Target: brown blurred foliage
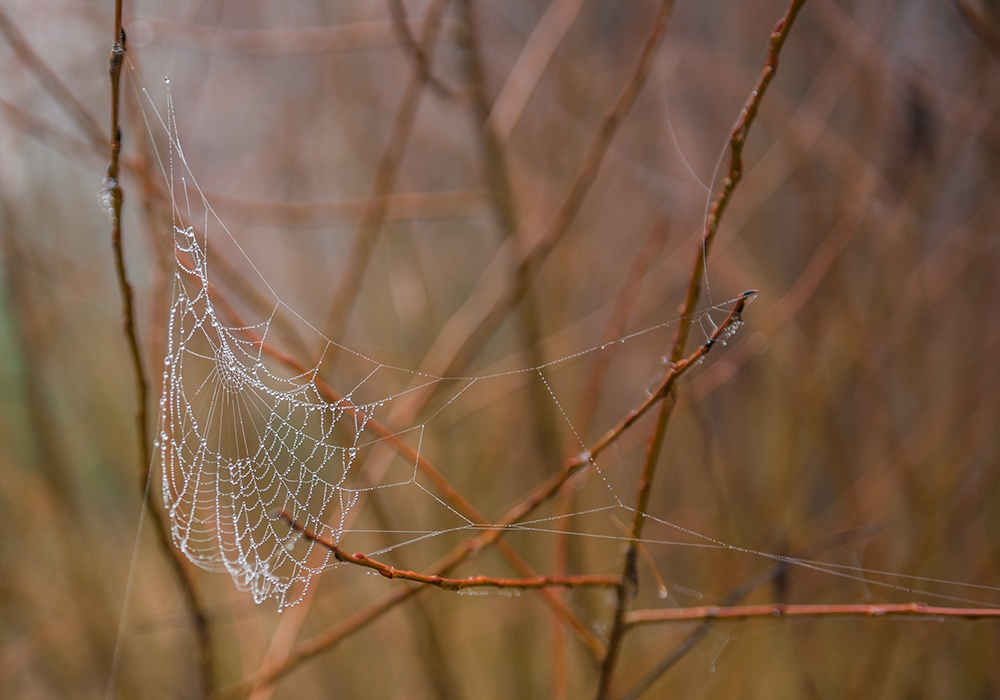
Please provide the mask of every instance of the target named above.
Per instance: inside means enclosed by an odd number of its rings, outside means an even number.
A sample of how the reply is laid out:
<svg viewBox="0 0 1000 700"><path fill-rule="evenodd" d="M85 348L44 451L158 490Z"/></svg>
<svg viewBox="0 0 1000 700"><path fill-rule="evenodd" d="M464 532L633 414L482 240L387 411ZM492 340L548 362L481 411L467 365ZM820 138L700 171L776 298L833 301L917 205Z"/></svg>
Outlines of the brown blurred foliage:
<svg viewBox="0 0 1000 700"><path fill-rule="evenodd" d="M717 603L775 562L752 551L786 556L863 525L877 526L813 555L847 576L796 566L761 583L746 600L789 603L908 602L994 606L1000 584L1000 257L1000 55L1000 7L994 1L809 0L792 31L745 151L746 168L707 264L712 304L759 288L742 330L682 382L647 512L745 551L650 543L640 554L635 609ZM501 251L539 239L563 200L607 111L632 72L659 3L570 0L483 2L445 4L433 42L421 46L435 2L405 2L409 45L385 1L145 2L125 4L130 63L124 74L125 250L155 407L172 265L169 207L150 142L166 140L140 88L161 106L168 75L185 155L212 205L282 300L329 336L386 364L418 369L489 267L509 276ZM103 697L108 685L141 504L134 387L105 216L95 198L107 165L108 59L112 3L2 0L5 39L0 51L0 697ZM541 364L677 318L728 132L758 77L783 0L677 1L647 77L565 235L530 279L524 299L457 373L467 375ZM470 596L428 589L386 612L253 697L433 698L593 696L599 664L535 592ZM1000 629L995 622L915 618L722 621L651 687L648 697L995 697L1000 694ZM485 385L429 422L421 450L487 518L496 518L639 403L661 375L676 323L550 369L545 385L517 378ZM278 614L271 602L257 606L224 575L190 570L211 629L212 687L225 690L403 584L341 566L316 580L309 603ZM149 525L141 538L116 683L118 697L203 697L191 613ZM617 508L552 522L581 536L513 532L504 539L540 573L619 574L630 511ZM450 513L409 491L390 491L366 502L360 521L379 531L351 546L369 551L393 544L393 531L451 528ZM611 696L620 697L699 624L645 625L626 636ZM628 431L601 467L614 495L632 507L652 416ZM259 319L266 288L229 246L218 249L220 286L235 308ZM605 642L614 605L613 590L558 593L595 639ZM590 472L536 518L616 505L600 476ZM460 532L395 550L384 557L394 565L423 571L463 538ZM288 319L273 327L274 343L309 367L321 359L308 326ZM516 575L493 547L464 562L455 575ZM658 521L648 523L647 539L707 543ZM347 388L360 370L346 362L328 381ZM690 350L712 330L705 319L693 329ZM370 251L358 251L357 234L372 232ZM401 391L388 380L375 394Z"/></svg>

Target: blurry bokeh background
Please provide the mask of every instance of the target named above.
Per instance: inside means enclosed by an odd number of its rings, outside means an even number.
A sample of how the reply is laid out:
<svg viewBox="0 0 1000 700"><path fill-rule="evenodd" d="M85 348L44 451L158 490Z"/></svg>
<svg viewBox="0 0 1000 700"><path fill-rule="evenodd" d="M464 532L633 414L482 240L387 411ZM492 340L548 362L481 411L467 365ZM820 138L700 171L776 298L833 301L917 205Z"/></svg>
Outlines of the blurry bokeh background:
<svg viewBox="0 0 1000 700"><path fill-rule="evenodd" d="M992 0L809 0L794 26L746 149L746 170L710 256L703 309L759 288L738 335L715 350L681 387L648 511L654 516L740 548L785 556L819 543L811 558L852 568L847 577L798 567L758 587L747 600L790 603L901 602L992 606L1000 602L1000 230L1000 6ZM420 80L386 2L362 0L126 2L130 62L124 71L125 247L154 409L158 397L172 266L170 208L152 144L163 153L167 135L141 90L164 115L168 75L178 136L203 192L281 300L327 335L384 363L416 370L487 269L510 274L501 251L512 234L526 247L541 236L574 179L605 114L631 73L659 5L648 0L475 1L446 3L433 46L431 81ZM0 697L102 698L107 689L142 500L134 379L125 339L107 219L96 199L105 171L112 2L1 0L0 85ZM458 373L471 376L551 361L675 319L695 256L709 193L731 127L761 72L771 28L787 7L779 0L678 0L640 95L619 129L567 234L533 277L526 298ZM565 630L535 593L465 596L429 589L386 613L255 696L373 698L591 697L598 668L575 632ZM648 697L994 697L1000 694L1000 625L986 621L777 619L720 624L654 685ZM675 324L546 370L551 396L531 374L482 383L428 422L422 451L487 518L497 518L582 446L593 442L655 387ZM309 603L278 614L272 600L258 606L225 575L191 570L211 631L213 688L237 683L401 584L342 566L314 581ZM148 520L139 543L131 604L116 676L117 697L203 697L195 632L167 555ZM640 560L637 608L712 604L774 564L765 557L714 548L649 544ZM508 541L539 572L618 574L629 511L615 508L555 522L578 536L515 533ZM646 418L624 436L610 456L537 516L632 504L650 422ZM452 514L413 488L387 491L365 503L359 522L381 531L450 528ZM696 627L685 623L644 627L627 636L612 696L623 695ZM219 292L252 320L267 316L269 291L231 246L219 245ZM598 641L607 635L614 595L592 590L565 594L567 605ZM272 325L273 342L309 367L319 362L323 344L304 322ZM449 534L388 554L396 566L425 569L462 539ZM469 560L458 574L515 575L492 548ZM421 41L432 3L405 2L411 35ZM345 361L326 378L345 392L365 367ZM351 255L356 235L373 228L378 234L363 266ZM654 521L648 539L706 542ZM350 273L361 275L350 307L333 301ZM395 395L405 384L387 375L368 398ZM397 541L383 531L354 546L369 551ZM694 328L690 349L712 331L706 318ZM371 198L388 193L381 217ZM441 409L439 397L413 423ZM150 502L162 508L155 477Z"/></svg>

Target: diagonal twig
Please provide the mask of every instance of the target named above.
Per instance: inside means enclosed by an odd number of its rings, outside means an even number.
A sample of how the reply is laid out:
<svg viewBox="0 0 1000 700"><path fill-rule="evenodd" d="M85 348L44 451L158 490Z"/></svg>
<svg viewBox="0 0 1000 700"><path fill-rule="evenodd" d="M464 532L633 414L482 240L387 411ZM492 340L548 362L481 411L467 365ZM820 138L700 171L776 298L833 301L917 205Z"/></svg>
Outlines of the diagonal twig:
<svg viewBox="0 0 1000 700"><path fill-rule="evenodd" d="M659 387L615 426L594 443L589 450L566 461L561 472L548 479L513 507L487 531L463 542L429 568L431 575L443 575L472 554L496 542L507 528L528 515L555 495L571 476L587 466L608 448L643 415L671 392L677 381L693 367L740 321L746 303L756 292L748 291L739 298L727 318L707 341L686 358L668 368L667 375ZM212 697L217 700L243 696L253 688L271 684L292 671L305 661L333 647L346 637L374 620L421 589L402 587L380 598L335 626L299 644L280 665L261 670L254 676L222 689Z"/></svg>

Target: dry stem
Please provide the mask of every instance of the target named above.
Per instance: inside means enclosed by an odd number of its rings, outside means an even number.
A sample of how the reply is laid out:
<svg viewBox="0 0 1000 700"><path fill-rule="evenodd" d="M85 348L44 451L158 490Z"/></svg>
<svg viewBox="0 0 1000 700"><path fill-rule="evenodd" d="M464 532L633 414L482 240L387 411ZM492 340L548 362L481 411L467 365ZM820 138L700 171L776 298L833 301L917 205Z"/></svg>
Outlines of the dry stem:
<svg viewBox="0 0 1000 700"><path fill-rule="evenodd" d="M109 63L109 73L111 84L111 121L110 160L102 192L102 200L107 207L110 220L116 273L123 304L123 323L135 377L137 406L136 423L140 452L140 491L143 495L143 508L147 505L145 498L152 459L148 417L148 385L136 328L133 291L125 269L121 224L123 194L119 180L122 134L119 122L121 69L126 55L126 39L122 24L122 0L116 0L114 35ZM193 618L198 645L198 664L202 691L206 696L212 689L212 647L210 627L192 575L186 566L181 553L173 547L166 523L154 504L148 503L149 510L158 538L179 581L186 604Z"/></svg>
<svg viewBox="0 0 1000 700"><path fill-rule="evenodd" d="M770 38L768 53L765 66L730 135L730 161L728 173L721 190L711 205L704 227L701 248L695 257L686 297L681 309L681 320L670 356L671 362L676 362L683 356L685 343L693 321L693 315L698 303L707 257L722 217L743 174L743 151L747 136L758 112L760 103L777 70L780 53L788 33L805 0L792 0L785 15L775 26ZM607 699L626 628L624 614L636 587L636 542L640 537L665 434L671 417L674 404L672 385L661 407L655 428L649 439L644 467L640 479L632 527L632 540L626 552L624 569L620 581L607 652L603 663L596 697L601 700Z"/></svg>
<svg viewBox="0 0 1000 700"><path fill-rule="evenodd" d="M783 617L864 617L913 616L947 618L957 618L973 620L989 618L1000 618L1000 608L956 608L931 606L921 602L868 605L860 604L804 604L792 605L779 603L725 607L714 606L653 610L638 610L627 613L625 619L626 625L636 625L663 622L728 619L739 620L762 617L770 618Z"/></svg>
<svg viewBox="0 0 1000 700"><path fill-rule="evenodd" d="M390 579L404 579L453 591L476 587L489 587L527 589L555 587L586 587L617 586L618 580L617 576L599 575L550 576L539 576L523 579L513 579L482 576L472 576L465 578L447 578L437 575L429 575L394 567L369 557L362 553L349 554L333 541L318 535L300 524L282 509L277 516L284 521L294 530L300 533L306 538L332 551L336 559L341 562L354 564L373 569L383 576Z"/></svg>

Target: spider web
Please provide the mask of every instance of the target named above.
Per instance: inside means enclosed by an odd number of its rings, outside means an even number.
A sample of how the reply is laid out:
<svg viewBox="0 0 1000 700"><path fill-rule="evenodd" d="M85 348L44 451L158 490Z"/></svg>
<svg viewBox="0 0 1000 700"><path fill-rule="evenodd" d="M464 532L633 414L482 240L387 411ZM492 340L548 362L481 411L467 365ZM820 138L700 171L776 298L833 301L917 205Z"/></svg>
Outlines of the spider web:
<svg viewBox="0 0 1000 700"><path fill-rule="evenodd" d="M274 597L279 609L300 602L314 576L338 564L330 549L290 528L288 519L322 539L338 543L348 534L375 532L404 536L400 543L373 550L375 554L445 535L502 527L469 519L418 481L418 464L425 427L436 416L475 385L515 377L541 382L573 434L577 432L545 375L549 369L675 324L674 318L605 343L572 352L538 367L523 367L462 377L433 376L379 361L326 338L282 300L208 202L189 167L180 143L168 84L166 115L161 116L145 89L147 102L167 137L165 159L156 151L172 202L174 269L164 357L158 429L154 447L173 542L195 564L209 571L228 572L238 589L249 591L257 604ZM416 488L451 518L451 525L420 530L370 530L354 525L359 505L366 491ZM645 538L641 542L730 550L805 567L821 573L899 591L917 592L921 589L873 579L883 576L923 583L959 583L798 559L735 546L645 512L646 519L683 536L685 541ZM271 313L255 323L246 323L217 289L213 270L223 262L213 251L222 242L243 259L267 290ZM394 403L416 391L441 383L453 390L432 414L395 432L383 427L383 417ZM569 516L601 516L606 526L616 512L635 512L618 494L612 476L587 457L589 469L603 495L602 504L573 512ZM305 367L276 347L290 317L321 343L318 362ZM354 360L357 378L342 395L323 380L324 358L336 355L338 366ZM519 522L506 529L529 534L563 533L566 514ZM385 468L370 467L372 453L379 446L404 463L403 471L387 478ZM697 313L693 319L707 337L717 328L712 312L724 312L736 300L727 300ZM620 531L573 531L569 535L618 542L629 539ZM980 602L938 593L934 596L955 601ZM587 450L583 438L576 434L581 450Z"/></svg>
<svg viewBox="0 0 1000 700"><path fill-rule="evenodd" d="M282 511L319 535L339 539L344 515L358 499L357 492L344 489L344 481L354 462L371 406L355 406L348 397L330 404L320 396L314 383L315 373L287 377L278 375L265 364L262 352L268 324L234 329L220 321L212 303L205 252L192 228L174 229L178 261L169 320L158 450L162 467L163 494L175 543L193 562L206 569L229 571L238 587L248 589L258 602L274 595L283 601L291 581L304 580L329 564L329 550L316 553L311 542L304 553L295 553L295 537L277 528L275 515ZM248 341L249 332L259 332L261 342Z"/></svg>
<svg viewBox="0 0 1000 700"><path fill-rule="evenodd" d="M675 319L606 343L566 355L541 367L523 367L470 377L437 377L382 363L328 339L281 300L227 227L215 213L190 170L178 137L174 107L167 80L167 109L162 116L145 90L147 102L167 137L165 158L157 151L160 167L169 186L174 221L173 234L174 267L154 455L160 466L162 494L174 543L193 563L209 571L228 572L239 589L249 591L258 604L273 596L280 608L299 602L314 575L338 563L329 549L289 527L288 519L326 541L338 542L351 530L353 510L367 490L416 487L439 505L453 521L453 527L407 532L405 542L379 551L461 530L480 530L497 526L473 522L418 482L418 463L424 427L442 409L399 432L372 431L373 424L398 398L440 382L457 388L445 399L445 407L479 382L516 376L542 382L561 415L575 432L543 370L676 323ZM217 289L213 265L222 264L213 251L224 243L250 266L270 295L271 315L255 323L246 323ZM319 362L306 368L274 349L278 322L290 316L322 342ZM323 381L324 357L335 354L341 365L346 357L362 368L352 390L340 395ZM363 480L359 474L374 448L392 442L388 452L409 460L402 476L388 478L376 467ZM544 518L513 526L524 533L556 533L558 523ZM590 463L612 500L607 506L587 513L626 508L594 461ZM391 374L404 379L398 392L371 386L376 376ZM714 326L708 311L699 317L702 327ZM621 540L621 533L597 536Z"/></svg>

